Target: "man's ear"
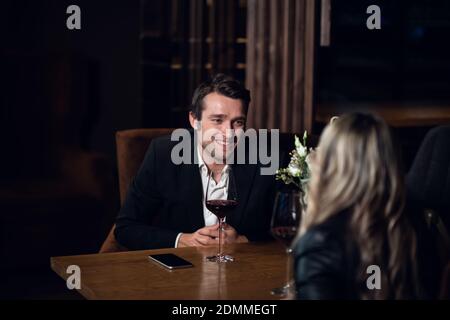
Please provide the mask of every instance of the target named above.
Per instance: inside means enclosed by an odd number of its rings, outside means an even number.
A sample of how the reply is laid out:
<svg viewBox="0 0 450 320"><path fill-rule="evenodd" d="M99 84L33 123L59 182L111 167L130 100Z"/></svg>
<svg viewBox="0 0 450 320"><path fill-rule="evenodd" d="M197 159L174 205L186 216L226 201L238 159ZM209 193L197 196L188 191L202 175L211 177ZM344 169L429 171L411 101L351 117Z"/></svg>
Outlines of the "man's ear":
<svg viewBox="0 0 450 320"><path fill-rule="evenodd" d="M198 130L200 129L200 123L196 118L193 112L191 112L193 111L189 112L189 118L190 124L193 129Z"/></svg>

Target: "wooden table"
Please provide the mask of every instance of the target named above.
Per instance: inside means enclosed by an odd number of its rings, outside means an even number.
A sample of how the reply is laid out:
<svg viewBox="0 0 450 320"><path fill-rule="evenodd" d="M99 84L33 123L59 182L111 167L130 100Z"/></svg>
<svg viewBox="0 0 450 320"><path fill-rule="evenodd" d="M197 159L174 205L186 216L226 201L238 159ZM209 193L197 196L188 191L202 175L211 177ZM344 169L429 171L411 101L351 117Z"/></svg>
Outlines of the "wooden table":
<svg viewBox="0 0 450 320"><path fill-rule="evenodd" d="M225 246L225 253L232 254L235 258L235 262L220 264L206 261L205 257L217 253L217 247L189 248L177 248L88 255L56 257L51 257L51 268L65 280L71 275L66 272L68 265L78 265L81 270L81 288L79 292L87 299L169 299L179 300L190 299L194 300L205 299L278 299L270 294L270 289L284 285L286 278L286 258L284 249L276 243L250 243ZM193 263L193 268L175 270L171 271L149 260L148 254L173 253Z"/></svg>

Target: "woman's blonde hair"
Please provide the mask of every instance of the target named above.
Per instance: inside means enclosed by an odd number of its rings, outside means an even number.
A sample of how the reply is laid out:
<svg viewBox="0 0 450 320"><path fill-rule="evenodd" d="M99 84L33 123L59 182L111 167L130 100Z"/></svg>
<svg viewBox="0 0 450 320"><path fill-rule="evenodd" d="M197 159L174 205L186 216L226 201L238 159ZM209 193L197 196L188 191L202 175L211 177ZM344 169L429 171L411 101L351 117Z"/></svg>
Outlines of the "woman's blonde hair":
<svg viewBox="0 0 450 320"><path fill-rule="evenodd" d="M312 174L309 189L308 208L301 226L301 234L313 226L319 224L334 215L344 212L350 212L350 230L359 250L361 262L358 279L367 278L366 269L368 265L377 265L381 268L382 290L367 290L360 293L362 298L384 299L389 298L408 298L411 290L407 285L412 283L410 277L416 274L415 260L416 248L415 232L404 214L404 184L399 162L391 137L389 128L384 121L373 115L360 113L352 113L340 117L326 127L322 135L314 158L311 165Z"/></svg>

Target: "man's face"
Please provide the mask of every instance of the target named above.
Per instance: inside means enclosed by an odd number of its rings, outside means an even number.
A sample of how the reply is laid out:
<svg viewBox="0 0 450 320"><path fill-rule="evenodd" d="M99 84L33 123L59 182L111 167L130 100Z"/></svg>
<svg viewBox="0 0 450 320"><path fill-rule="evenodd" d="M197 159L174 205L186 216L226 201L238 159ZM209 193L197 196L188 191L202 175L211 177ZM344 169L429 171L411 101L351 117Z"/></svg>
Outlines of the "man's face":
<svg viewBox="0 0 450 320"><path fill-rule="evenodd" d="M225 163L227 158L233 151L238 141L239 136L242 134L245 127L246 118L241 100L229 98L217 93L210 93L203 100L203 107L201 120L197 125L197 129L202 129L198 133L203 152L203 160L208 164L210 160L216 163ZM190 120L192 128L196 128L194 115L190 113Z"/></svg>

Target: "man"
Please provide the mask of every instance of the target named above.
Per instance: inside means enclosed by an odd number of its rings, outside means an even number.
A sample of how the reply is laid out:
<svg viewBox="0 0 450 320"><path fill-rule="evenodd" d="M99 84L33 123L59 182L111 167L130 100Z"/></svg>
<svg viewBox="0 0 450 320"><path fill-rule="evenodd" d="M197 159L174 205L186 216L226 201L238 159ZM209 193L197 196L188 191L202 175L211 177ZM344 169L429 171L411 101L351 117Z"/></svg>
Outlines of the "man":
<svg viewBox="0 0 450 320"><path fill-rule="evenodd" d="M224 199L226 193L222 191L228 180L228 166L231 166L235 178L238 195L238 204L226 220L223 239L225 243L238 243L270 239L269 226L275 191L275 179L273 175L261 175L260 164L228 164L227 162L236 149L236 132L245 130L246 116L250 101L250 92L239 82L230 77L219 74L212 79L201 84L195 91L189 116L190 123L196 134L191 133L190 155L192 160L189 164L175 164L172 158L172 150L180 142L171 140L170 136L154 139L151 144L139 171L131 184L125 201L119 213L116 224L115 235L119 243L132 250L158 248L214 245L218 243L218 220L206 207L204 203L208 180L208 173L212 171L214 180L210 181L210 188L215 194L216 199Z"/></svg>

